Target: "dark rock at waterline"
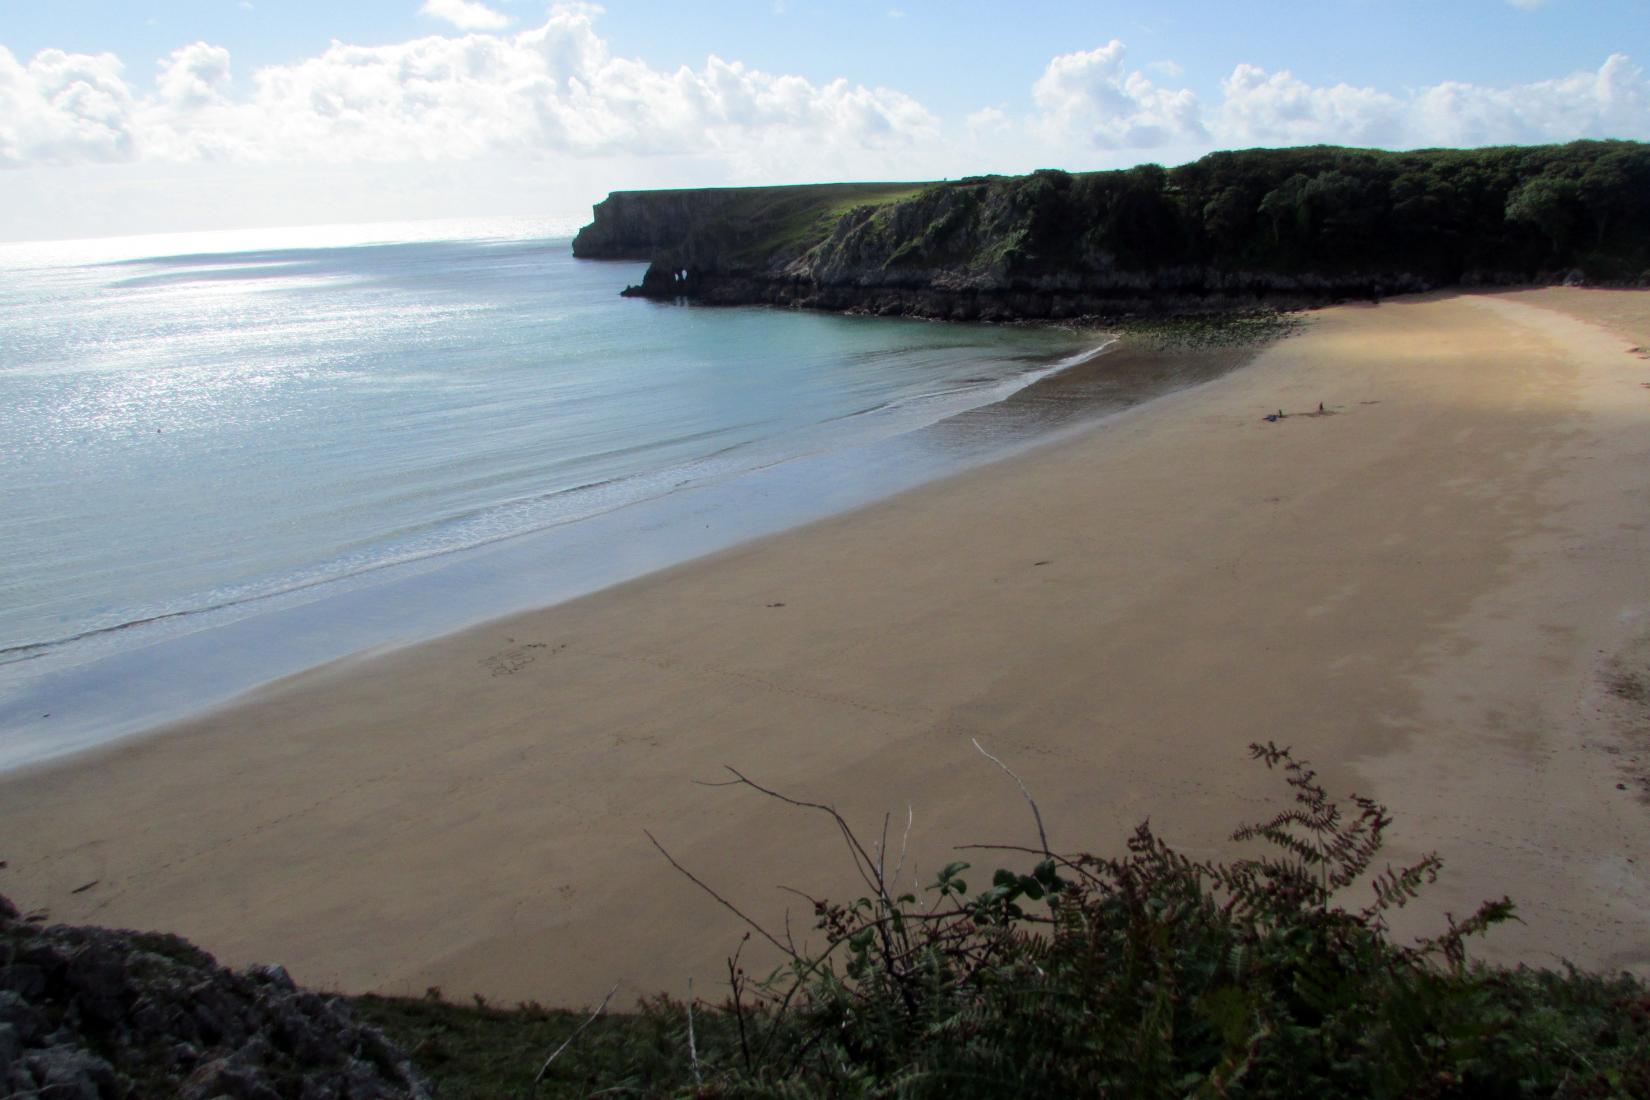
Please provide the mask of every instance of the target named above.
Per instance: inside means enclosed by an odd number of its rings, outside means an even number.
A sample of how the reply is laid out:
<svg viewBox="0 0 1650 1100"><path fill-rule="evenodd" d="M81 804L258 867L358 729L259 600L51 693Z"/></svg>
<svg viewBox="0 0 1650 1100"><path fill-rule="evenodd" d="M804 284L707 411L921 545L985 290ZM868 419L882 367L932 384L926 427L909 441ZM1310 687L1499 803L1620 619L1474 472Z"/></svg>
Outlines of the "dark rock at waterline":
<svg viewBox="0 0 1650 1100"><path fill-rule="evenodd" d="M218 966L210 955L176 936L86 927L38 926L21 919L15 907L0 897L0 1095L37 1097L41 1100L129 1100L176 1096L186 1100L407 1100L431 1097L431 1088L404 1054L376 1030L355 1021L343 1001L302 990L277 966L235 971Z"/></svg>

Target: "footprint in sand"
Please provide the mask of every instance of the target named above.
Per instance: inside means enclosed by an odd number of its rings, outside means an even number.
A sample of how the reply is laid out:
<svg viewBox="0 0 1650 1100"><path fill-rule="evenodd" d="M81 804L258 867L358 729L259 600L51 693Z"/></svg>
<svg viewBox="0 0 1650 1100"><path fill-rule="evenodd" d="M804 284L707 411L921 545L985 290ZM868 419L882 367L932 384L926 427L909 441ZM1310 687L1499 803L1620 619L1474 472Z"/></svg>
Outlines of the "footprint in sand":
<svg viewBox="0 0 1650 1100"><path fill-rule="evenodd" d="M537 655L534 651L547 648L546 643L528 643L499 653L480 662L494 677L514 674L533 662Z"/></svg>

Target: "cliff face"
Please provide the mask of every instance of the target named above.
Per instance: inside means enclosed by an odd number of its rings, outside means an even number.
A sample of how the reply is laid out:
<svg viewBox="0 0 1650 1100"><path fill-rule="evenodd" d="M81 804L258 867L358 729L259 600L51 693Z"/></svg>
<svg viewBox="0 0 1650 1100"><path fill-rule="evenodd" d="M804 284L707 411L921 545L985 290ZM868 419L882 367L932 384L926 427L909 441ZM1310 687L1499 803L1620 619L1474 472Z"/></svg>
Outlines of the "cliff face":
<svg viewBox="0 0 1650 1100"><path fill-rule="evenodd" d="M859 203L874 203L913 193L921 185L873 183L760 188L724 188L615 192L594 208L594 221L580 230L572 245L576 257L598 259L654 259L663 253L707 267L725 259L740 262L760 260L766 257L744 255L753 248L760 252L765 242L780 246L828 227L835 216Z"/></svg>
<svg viewBox="0 0 1650 1100"><path fill-rule="evenodd" d="M617 193L595 208L595 220L574 242L575 255L653 260L642 284L627 294L724 304L769 303L811 308L988 320L1185 311L1262 304L1289 306L1455 285L1514 284L1567 276L1628 283L1650 276L1650 145L1586 142L1560 147L1399 154L1326 148L1218 154L1170 171L1154 166L1081 176L1055 171L920 185L883 184Z"/></svg>
<svg viewBox="0 0 1650 1100"><path fill-rule="evenodd" d="M662 249L679 245L689 237L695 227L720 221L735 193L728 190L702 189L691 190L643 192L615 192L595 209L595 221L580 230L573 243L574 255L583 258L649 260Z"/></svg>

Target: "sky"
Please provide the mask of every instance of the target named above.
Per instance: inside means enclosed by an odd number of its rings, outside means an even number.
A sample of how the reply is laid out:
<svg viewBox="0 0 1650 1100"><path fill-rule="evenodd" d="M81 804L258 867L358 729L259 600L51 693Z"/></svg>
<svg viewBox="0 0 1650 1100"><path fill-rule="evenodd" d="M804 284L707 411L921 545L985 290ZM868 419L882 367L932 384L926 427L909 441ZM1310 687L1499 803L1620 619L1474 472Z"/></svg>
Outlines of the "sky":
<svg viewBox="0 0 1650 1100"><path fill-rule="evenodd" d="M1650 139L1650 0L1082 0L1075 2L725 0L592 4L497 0L0 0L0 240L42 240L190 230L455 217L532 216L575 228L611 189L850 180L910 180L1055 167L1078 170L1183 162L1217 149L1325 143L1392 148L1538 143L1586 138Z"/></svg>

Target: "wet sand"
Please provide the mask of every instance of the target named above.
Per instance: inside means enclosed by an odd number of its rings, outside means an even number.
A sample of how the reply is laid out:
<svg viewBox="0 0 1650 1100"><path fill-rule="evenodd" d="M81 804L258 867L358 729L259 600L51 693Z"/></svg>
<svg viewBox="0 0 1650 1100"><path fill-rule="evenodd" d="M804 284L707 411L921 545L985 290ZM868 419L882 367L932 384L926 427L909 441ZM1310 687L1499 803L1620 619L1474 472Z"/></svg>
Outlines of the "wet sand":
<svg viewBox="0 0 1650 1100"><path fill-rule="evenodd" d="M590 1003L618 979L633 993L712 988L742 929L663 862L642 833L648 828L689 868L763 920L806 930L808 913L778 885L846 897L856 883L830 824L740 789L706 787L725 764L795 796L833 802L868 835L912 819L905 869L925 881L967 841L1028 842L1035 834L1017 788L971 747L974 738L1017 770L1037 795L1056 847L1115 851L1141 818L1195 855L1229 854L1228 832L1280 803L1282 782L1245 758L1249 741L1275 739L1318 763L1332 791L1372 793L1394 809L1393 860L1437 849L1446 873L1401 930L1429 930L1487 897L1511 894L1525 923L1498 930L1479 953L1493 959L1647 970L1650 956L1650 811L1641 764L1650 760L1649 390L1650 292L1548 291L1406 299L1326 310L1246 368L1152 402L1060 442L870 506L593 595L403 650L330 664L163 733L0 779L0 890L56 919L165 928L192 937L231 963L284 962L300 981L330 987Z"/></svg>

